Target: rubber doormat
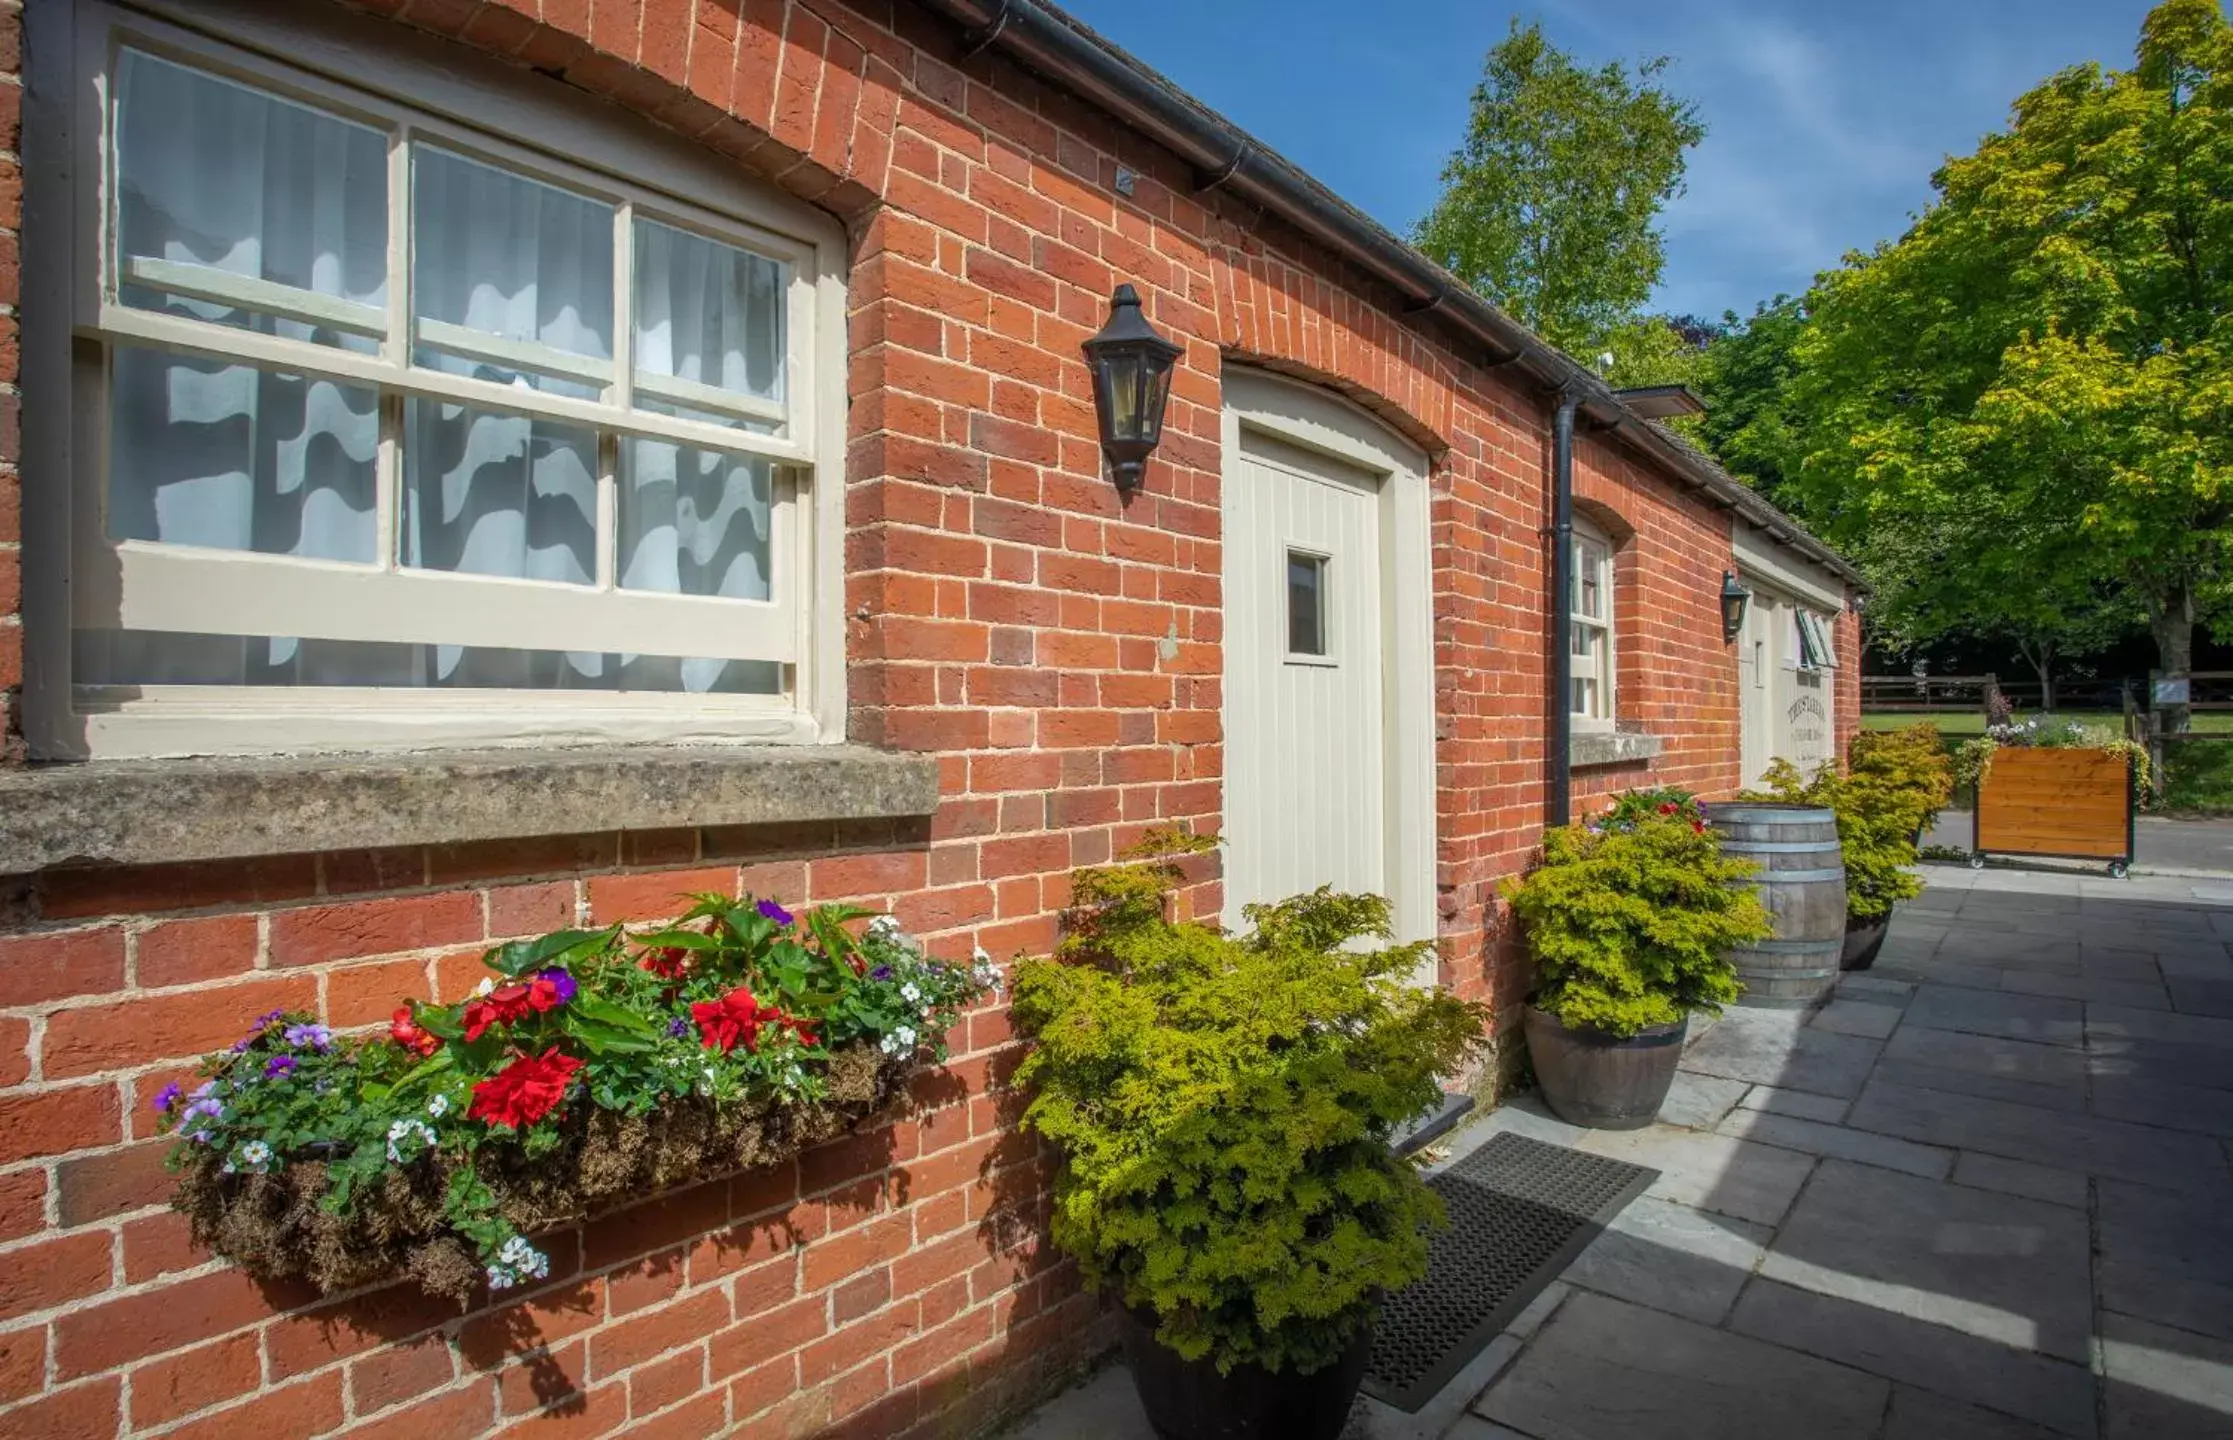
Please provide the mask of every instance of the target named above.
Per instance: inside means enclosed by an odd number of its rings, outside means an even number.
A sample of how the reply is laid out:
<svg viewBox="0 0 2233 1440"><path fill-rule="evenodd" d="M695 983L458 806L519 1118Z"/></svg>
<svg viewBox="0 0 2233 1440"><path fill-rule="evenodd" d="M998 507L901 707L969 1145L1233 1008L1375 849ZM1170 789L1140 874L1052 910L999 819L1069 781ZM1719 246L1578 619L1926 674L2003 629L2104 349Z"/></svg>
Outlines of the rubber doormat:
<svg viewBox="0 0 2233 1440"><path fill-rule="evenodd" d="M1495 1337L1659 1174L1654 1170L1503 1132L1427 1182L1444 1200L1450 1224L1431 1239L1427 1276L1386 1301L1379 1319L1363 1391L1406 1412L1416 1412Z"/></svg>

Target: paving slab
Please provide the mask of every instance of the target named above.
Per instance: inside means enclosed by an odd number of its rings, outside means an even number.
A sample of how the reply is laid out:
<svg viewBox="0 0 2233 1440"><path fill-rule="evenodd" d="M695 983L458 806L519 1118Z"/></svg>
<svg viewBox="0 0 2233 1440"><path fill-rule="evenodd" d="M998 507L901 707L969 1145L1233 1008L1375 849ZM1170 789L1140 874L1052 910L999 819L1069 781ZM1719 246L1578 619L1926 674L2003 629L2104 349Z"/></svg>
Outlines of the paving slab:
<svg viewBox="0 0 2233 1440"><path fill-rule="evenodd" d="M1721 1135L1661 1127L1642 1130L1588 1132L1577 1148L1655 1169L1661 1173L1646 1192L1649 1196L1771 1226L1782 1219L1815 1163L1813 1156Z"/></svg>
<svg viewBox="0 0 2233 1440"><path fill-rule="evenodd" d="M2167 981L2172 1007L2181 1013L2217 1017L2233 1017L2233 978L2200 977L2186 974L2170 976Z"/></svg>
<svg viewBox="0 0 2233 1440"><path fill-rule="evenodd" d="M2233 1341L2233 1213L2216 1197L2179 1195L2115 1181L2101 1181L2099 1187L2098 1235L2101 1254L2100 1290L2102 1307L2153 1322Z"/></svg>
<svg viewBox="0 0 2233 1440"><path fill-rule="evenodd" d="M2082 1090L2088 1067L2084 1055L2070 1047L1985 1034L1911 1027L1886 1041L1884 1059L1953 1068L1979 1075Z"/></svg>
<svg viewBox="0 0 2233 1440"><path fill-rule="evenodd" d="M2090 1112L2105 1117L2167 1128L2233 1137L2233 1090L2189 1086L2126 1075L2103 1074L2094 1079L2090 1099Z"/></svg>
<svg viewBox="0 0 2233 1440"><path fill-rule="evenodd" d="M2085 1037L2085 1014L2082 1002L2045 997L2026 996L1935 984L1921 984L1906 1010L1906 1026L2072 1046L2082 1045Z"/></svg>
<svg viewBox="0 0 2233 1440"><path fill-rule="evenodd" d="M2066 1436L2090 1437L2096 1435L2092 1376L2089 1369L1865 1304L1783 1284L1764 1277L1747 1286L1732 1317L1731 1329L1808 1353L1833 1358L1870 1374L1903 1381L1934 1393L2026 1419Z"/></svg>
<svg viewBox="0 0 2233 1440"><path fill-rule="evenodd" d="M1779 1231L1760 1270L1765 1278L1886 1310L1995 1342L2084 1364L2089 1357L2092 1316L2089 1234L2085 1215L2062 1207L1831 1159L1824 1163Z"/></svg>
<svg viewBox="0 0 2233 1440"><path fill-rule="evenodd" d="M2233 1019L2196 1015L2186 1015L2105 1004L2088 1004L2085 1008L2086 1032L2089 1040L2135 1040L2233 1049Z"/></svg>
<svg viewBox="0 0 2233 1440"><path fill-rule="evenodd" d="M2233 1048L2212 1043L2184 1043L2099 1035L2088 1037L2089 1066L2096 1076L2120 1076L2213 1089L2233 1090Z"/></svg>
<svg viewBox="0 0 2233 1440"><path fill-rule="evenodd" d="M1880 1042L1813 1029L1796 1012L1732 1009L1714 1027L1687 1048L1681 1067L1691 1072L1849 1098L1858 1094L1880 1049Z"/></svg>
<svg viewBox="0 0 2233 1440"><path fill-rule="evenodd" d="M1763 1256L1771 1230L1728 1217L1713 1215L1646 1196L1630 1204L1561 1276L1565 1283L1708 1324L1720 1323Z"/></svg>
<svg viewBox="0 0 2233 1440"><path fill-rule="evenodd" d="M1890 1035L1900 1022L1902 1012L1899 1005L1872 1003L1863 995L1841 994L1812 1017L1809 1023L1813 1028L1838 1034L1880 1040Z"/></svg>
<svg viewBox="0 0 2233 1440"><path fill-rule="evenodd" d="M2029 1422L1950 1399L1911 1386L1901 1385L1895 1387L1883 1440L2054 1440L2055 1432Z"/></svg>
<svg viewBox="0 0 2233 1440"><path fill-rule="evenodd" d="M2005 969L2000 972L2000 989L2012 993L2107 1003L2124 1007L2168 1010L2172 1008L2171 996L2160 980L2033 972Z"/></svg>
<svg viewBox="0 0 2233 1440"><path fill-rule="evenodd" d="M1719 1124L1753 1087L1747 1082L1679 1070L1658 1116L1662 1124L1710 1131Z"/></svg>
<svg viewBox="0 0 2233 1440"><path fill-rule="evenodd" d="M1868 1086L1849 1116L1849 1125L1920 1142L1981 1152L2082 1173L2129 1179L2167 1189L2224 1191L2229 1183L2224 1154L2205 1137L2087 1116L2061 1114L2032 1106L1958 1095L1877 1081Z"/></svg>
<svg viewBox="0 0 2233 1440"><path fill-rule="evenodd" d="M1847 1099L1766 1085L1754 1085L1739 1103L1739 1109L1761 1111L1830 1123L1842 1121L1852 1102Z"/></svg>
<svg viewBox="0 0 2233 1440"><path fill-rule="evenodd" d="M2088 1208L2090 1179L2082 1174L1971 1151L1959 1151L1952 1178L1958 1184L2020 1196L2080 1210Z"/></svg>
<svg viewBox="0 0 2233 1440"><path fill-rule="evenodd" d="M1720 1133L1819 1156L1830 1156L1938 1180L1950 1175L1955 1157L1951 1150L1836 1125L1762 1111L1743 1110L1733 1113L1723 1122Z"/></svg>
<svg viewBox="0 0 2233 1440"><path fill-rule="evenodd" d="M2233 1341L2200 1336L2120 1315L2104 1315L2102 1347L2107 1386L2108 1433L2111 1440L2160 1440L2164 1437L2222 1437L2233 1435Z"/></svg>
<svg viewBox="0 0 2233 1440"><path fill-rule="evenodd" d="M1884 1415L1890 1388L1885 1380L1777 1346L1586 1292L1573 1297L1474 1408L1482 1417L1543 1440L1737 1440L1747 1437L1806 1437L1810 1440L1872 1440Z"/></svg>
<svg viewBox="0 0 2233 1440"><path fill-rule="evenodd" d="M1003 1440L1158 1440L1140 1405L1129 1372L1121 1365L1110 1365L1083 1384L1060 1395L1029 1417L1020 1427L1004 1435Z"/></svg>
<svg viewBox="0 0 2233 1440"><path fill-rule="evenodd" d="M1885 1060L1876 1067L1873 1077L1876 1081L1944 1092L1960 1096L1973 1096L2072 1114L2084 1114L2087 1097L2082 1086L2058 1087L1979 1073L1975 1071L1901 1060ZM1914 1032L1939 1035L1952 1032Z"/></svg>

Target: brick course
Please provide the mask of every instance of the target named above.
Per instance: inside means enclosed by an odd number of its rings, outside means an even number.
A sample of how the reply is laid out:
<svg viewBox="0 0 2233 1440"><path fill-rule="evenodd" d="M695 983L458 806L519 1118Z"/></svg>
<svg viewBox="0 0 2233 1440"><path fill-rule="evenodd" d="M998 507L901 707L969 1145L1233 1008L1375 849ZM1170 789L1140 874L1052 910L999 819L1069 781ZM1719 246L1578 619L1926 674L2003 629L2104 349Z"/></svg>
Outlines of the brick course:
<svg viewBox="0 0 2233 1440"><path fill-rule="evenodd" d="M954 36L899 0L361 0L359 8L538 70L641 113L847 220L851 244L845 587L852 739L941 755L944 798L927 822L592 836L26 876L0 908L0 1388L0 1432L33 1435L411 1435L561 1434L964 1435L1039 1395L1108 1339L1104 1321L1043 1237L1045 1162L1013 1132L1015 1040L998 1002L957 1026L950 1069L919 1084L917 1111L772 1169L657 1198L550 1240L555 1277L538 1292L457 1315L399 1288L333 1302L261 1289L188 1246L146 1137L149 1096L263 1008L301 1004L341 1026L375 1022L404 995L456 999L488 943L573 922L658 921L695 890L888 905L941 956L1045 951L1074 865L1101 861L1156 822L1217 827L1221 778L1220 365L1253 361L1313 379L1367 407L1431 454L1442 982L1509 1015L1525 983L1493 894L1537 843L1543 803L1548 406L1394 314L1393 298L1246 206L1194 194L1187 167L994 54L956 65ZM1716 591L1731 554L1728 516L1589 434L1578 445L1576 497L1618 539L1619 713L1669 742L1658 762L1577 775L1577 801L1648 781L1723 793L1737 783L1736 662L1720 638ZM1154 324L1187 347L1146 487L1126 506L1102 477L1081 341L1098 327L1119 278L1139 286ZM0 743L21 758L15 229L18 220L16 0L0 2ZM1858 622L1840 617L1839 739L1858 722ZM1219 910L1214 866L1184 892L1190 914ZM1112 190L1119 161L1139 174L1131 198Z"/></svg>

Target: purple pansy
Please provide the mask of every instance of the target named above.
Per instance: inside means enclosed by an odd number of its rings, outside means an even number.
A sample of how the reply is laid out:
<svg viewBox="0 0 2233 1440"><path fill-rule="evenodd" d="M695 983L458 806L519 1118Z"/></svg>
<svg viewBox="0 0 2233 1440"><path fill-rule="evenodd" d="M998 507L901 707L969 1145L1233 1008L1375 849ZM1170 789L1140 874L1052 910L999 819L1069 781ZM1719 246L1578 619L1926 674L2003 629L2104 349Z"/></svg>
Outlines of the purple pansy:
<svg viewBox="0 0 2233 1440"><path fill-rule="evenodd" d="M794 916L777 902L767 899L758 901L756 908L759 914L781 926L789 926L794 922Z"/></svg>
<svg viewBox="0 0 2233 1440"><path fill-rule="evenodd" d="M687 1036L690 1031L690 1023L685 1017L677 1016L668 1023L667 1032L671 1037L680 1038Z"/></svg>
<svg viewBox="0 0 2233 1440"><path fill-rule="evenodd" d="M560 1005L569 1004L578 992L578 983L565 968L552 967L537 971L537 978L551 981Z"/></svg>
<svg viewBox="0 0 2233 1440"><path fill-rule="evenodd" d="M891 967L887 965L879 965L869 973L872 980L881 981L890 979L893 973Z"/></svg>
<svg viewBox="0 0 2233 1440"><path fill-rule="evenodd" d="M284 1041L291 1046L309 1046L321 1052L331 1049L332 1038L330 1028L321 1023L299 1023L287 1027L283 1034Z"/></svg>
<svg viewBox="0 0 2233 1440"><path fill-rule="evenodd" d="M267 1061L264 1071L265 1078L274 1080L283 1078L296 1068L299 1062L293 1055L278 1055L272 1057Z"/></svg>
<svg viewBox="0 0 2233 1440"><path fill-rule="evenodd" d="M167 1114L179 1101L183 1093L180 1085L175 1082L166 1085L152 1098L152 1107L159 1113Z"/></svg>

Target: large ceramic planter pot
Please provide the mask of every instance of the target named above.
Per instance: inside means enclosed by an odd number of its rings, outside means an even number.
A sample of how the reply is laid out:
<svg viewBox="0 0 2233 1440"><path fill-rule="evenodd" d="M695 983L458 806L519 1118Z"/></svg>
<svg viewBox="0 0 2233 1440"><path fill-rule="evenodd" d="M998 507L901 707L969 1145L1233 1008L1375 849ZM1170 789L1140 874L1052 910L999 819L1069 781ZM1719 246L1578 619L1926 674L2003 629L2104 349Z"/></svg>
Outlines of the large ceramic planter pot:
<svg viewBox="0 0 2233 1440"><path fill-rule="evenodd" d="M1865 970L1872 966L1887 937L1890 915L1872 919L1848 918L1840 968L1845 971Z"/></svg>
<svg viewBox="0 0 2233 1440"><path fill-rule="evenodd" d="M1616 1130L1644 1128L1653 1122L1671 1087L1683 1049L1687 1018L1624 1038L1593 1031L1569 1029L1555 1017L1531 1005L1525 1010L1525 1034L1535 1073L1547 1104L1562 1120L1585 1127Z"/></svg>
<svg viewBox="0 0 2233 1440"><path fill-rule="evenodd" d="M1371 1350L1372 1328L1366 1325L1334 1364L1313 1373L1271 1372L1255 1365L1239 1366L1222 1376L1212 1360L1187 1361L1154 1339L1155 1318L1125 1308L1119 1321L1126 1362L1152 1429L1163 1440L1338 1440L1364 1376Z"/></svg>

